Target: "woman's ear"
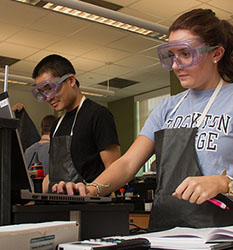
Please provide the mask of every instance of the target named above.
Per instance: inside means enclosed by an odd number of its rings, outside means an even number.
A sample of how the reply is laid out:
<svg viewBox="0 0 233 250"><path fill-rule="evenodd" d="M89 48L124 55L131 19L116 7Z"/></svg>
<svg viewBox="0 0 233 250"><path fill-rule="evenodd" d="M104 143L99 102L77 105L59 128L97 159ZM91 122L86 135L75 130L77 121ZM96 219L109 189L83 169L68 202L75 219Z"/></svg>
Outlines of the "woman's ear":
<svg viewBox="0 0 233 250"><path fill-rule="evenodd" d="M223 46L220 46L214 50L212 56L213 54L213 61L216 63L220 61L224 54L225 50Z"/></svg>

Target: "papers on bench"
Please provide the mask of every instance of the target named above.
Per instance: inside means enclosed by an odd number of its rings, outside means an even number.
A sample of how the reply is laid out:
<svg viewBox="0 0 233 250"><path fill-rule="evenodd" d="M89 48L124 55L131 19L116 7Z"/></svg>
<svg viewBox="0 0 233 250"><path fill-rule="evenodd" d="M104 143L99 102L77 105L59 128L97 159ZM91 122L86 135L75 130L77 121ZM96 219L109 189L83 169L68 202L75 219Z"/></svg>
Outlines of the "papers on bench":
<svg viewBox="0 0 233 250"><path fill-rule="evenodd" d="M169 230L158 232L146 234L144 234L153 237L164 237L168 238L175 237L187 237L198 238L202 239L205 243L220 242L222 242L233 241L233 226L228 226L226 227L203 228L195 228L177 227Z"/></svg>
<svg viewBox="0 0 233 250"><path fill-rule="evenodd" d="M204 228L199 229L191 228L179 227L169 230L158 232L143 234L125 237L123 238L135 238L139 237L141 238L145 238L149 240L151 244L151 248L155 248L175 250L180 250L184 249L195 250L203 249L204 250L211 249L212 246L217 244L221 242L233 242L233 226L226 227Z"/></svg>
<svg viewBox="0 0 233 250"><path fill-rule="evenodd" d="M151 233L142 235L150 241L153 248L172 249L187 249L191 250L202 249L211 249L211 246L220 242L228 242L233 241L233 226L227 226L229 227L203 228L197 229L193 228L177 227L173 229L160 232Z"/></svg>

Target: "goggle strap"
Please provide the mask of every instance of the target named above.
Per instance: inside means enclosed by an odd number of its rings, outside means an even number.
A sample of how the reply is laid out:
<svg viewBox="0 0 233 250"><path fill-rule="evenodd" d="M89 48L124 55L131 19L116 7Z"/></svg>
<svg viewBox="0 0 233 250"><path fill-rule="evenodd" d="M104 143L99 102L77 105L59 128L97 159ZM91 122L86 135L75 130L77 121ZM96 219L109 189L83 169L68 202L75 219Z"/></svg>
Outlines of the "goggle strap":
<svg viewBox="0 0 233 250"><path fill-rule="evenodd" d="M58 85L62 83L64 81L69 77L70 77L71 73L67 73L69 74L66 74L63 76L56 82L57 84Z"/></svg>
<svg viewBox="0 0 233 250"><path fill-rule="evenodd" d="M204 46L200 48L197 48L196 50L198 55L201 55L207 53L212 50L219 47L220 46Z"/></svg>

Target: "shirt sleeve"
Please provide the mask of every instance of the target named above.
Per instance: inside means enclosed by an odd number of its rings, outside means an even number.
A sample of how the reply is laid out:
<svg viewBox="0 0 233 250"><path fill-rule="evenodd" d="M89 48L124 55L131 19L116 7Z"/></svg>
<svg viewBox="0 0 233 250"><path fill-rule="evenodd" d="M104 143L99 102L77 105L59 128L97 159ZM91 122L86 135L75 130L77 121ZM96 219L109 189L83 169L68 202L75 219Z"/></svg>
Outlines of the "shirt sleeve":
<svg viewBox="0 0 233 250"><path fill-rule="evenodd" d="M119 143L116 126L115 123L114 118L111 112L106 108L101 108L96 111L94 117L93 128L96 144L99 152L103 151L104 150L109 146L114 144L119 145Z"/></svg>

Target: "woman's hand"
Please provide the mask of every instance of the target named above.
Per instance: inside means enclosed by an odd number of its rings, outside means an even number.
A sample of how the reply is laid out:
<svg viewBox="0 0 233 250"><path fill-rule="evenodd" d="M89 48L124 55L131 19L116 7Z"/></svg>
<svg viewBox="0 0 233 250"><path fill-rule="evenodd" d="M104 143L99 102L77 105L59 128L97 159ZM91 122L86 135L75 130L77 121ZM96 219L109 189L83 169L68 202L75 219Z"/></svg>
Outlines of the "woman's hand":
<svg viewBox="0 0 233 250"><path fill-rule="evenodd" d="M88 188L84 183L80 182L78 183L68 182L61 181L57 184L54 184L52 188L52 192L56 193L65 194L71 195L78 194L82 196L95 196L97 195L97 191L96 187L92 186L88 186Z"/></svg>
<svg viewBox="0 0 233 250"><path fill-rule="evenodd" d="M175 191L172 195L177 198L180 199L187 200L191 203L201 204L209 199L214 197L220 193L227 193L228 191L228 185L230 181L230 180L227 176L219 175L214 175L210 176L204 176L192 177L188 177L177 187Z"/></svg>

